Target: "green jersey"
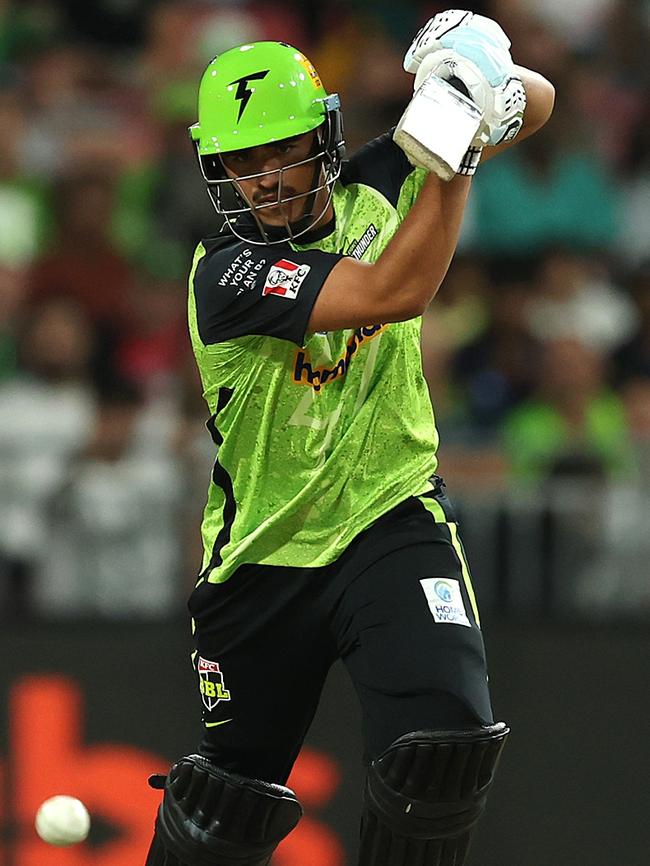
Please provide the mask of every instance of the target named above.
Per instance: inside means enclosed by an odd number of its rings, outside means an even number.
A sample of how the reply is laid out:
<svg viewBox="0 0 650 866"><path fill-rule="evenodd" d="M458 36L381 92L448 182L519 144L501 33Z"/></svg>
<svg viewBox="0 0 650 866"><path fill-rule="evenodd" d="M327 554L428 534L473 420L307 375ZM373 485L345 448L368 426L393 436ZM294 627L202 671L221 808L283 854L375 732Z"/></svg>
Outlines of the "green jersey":
<svg viewBox="0 0 650 866"><path fill-rule="evenodd" d="M334 220L307 243L249 244L226 231L197 245L190 281L189 318L192 343L211 415L208 426L218 450L202 526L204 557L200 580L223 582L243 563L303 567L323 566L337 559L358 533L406 498L431 491L438 439L421 361L419 318L397 323L370 322L366 327L323 333L305 333L317 295L334 265L345 255L369 262L377 260L416 199L425 174L412 168L388 134L370 143L349 161L333 192Z"/></svg>

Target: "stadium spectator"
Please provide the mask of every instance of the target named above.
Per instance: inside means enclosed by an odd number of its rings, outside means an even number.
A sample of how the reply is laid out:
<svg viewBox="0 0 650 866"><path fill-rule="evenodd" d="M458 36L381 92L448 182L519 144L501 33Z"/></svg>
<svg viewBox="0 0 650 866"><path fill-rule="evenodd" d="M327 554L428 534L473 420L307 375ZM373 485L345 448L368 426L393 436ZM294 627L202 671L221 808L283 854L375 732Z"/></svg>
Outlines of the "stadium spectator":
<svg viewBox="0 0 650 866"><path fill-rule="evenodd" d="M31 580L34 567L46 554L49 534L46 509L48 501L64 484L71 460L86 444L92 427L94 414L94 396L90 383L90 361L93 349L93 332L83 312L68 300L54 299L34 308L25 323L17 345L18 369L16 375L0 384L0 567L8 597L4 600L9 612L18 609L25 612L31 604Z"/></svg>
<svg viewBox="0 0 650 866"><path fill-rule="evenodd" d="M530 302L530 291L526 283L513 278L509 280L500 279L495 282L490 295L491 313L488 326L478 338L457 352L454 362L455 377L462 385L466 395L476 437L480 441L491 441L497 436L499 428L508 413L530 394L533 374L539 355L539 345L528 330L527 313Z"/></svg>
<svg viewBox="0 0 650 866"><path fill-rule="evenodd" d="M478 173L473 191L473 219L477 228L471 242L472 248L489 255L527 256L557 243L589 249L612 248L618 233L618 198L612 174L607 164L589 149L565 141L566 130L573 130L566 108L559 105L545 130L503 160L495 160L484 166L482 172Z"/></svg>
<svg viewBox="0 0 650 866"><path fill-rule="evenodd" d="M165 255L169 250L164 246L142 266L132 282L126 300L128 323L121 329L119 342L115 352L115 367L120 376L138 386L146 397L173 394L178 380L183 358L189 354L186 336L186 320L184 296L184 281L181 276L184 260L178 261L175 250L171 250L171 256Z"/></svg>
<svg viewBox="0 0 650 866"><path fill-rule="evenodd" d="M631 298L633 298L638 314L637 326L630 338L615 354L614 359L616 378L619 383L624 382L630 379L643 378L650 380L650 258L648 261L631 273L629 282Z"/></svg>
<svg viewBox="0 0 650 866"><path fill-rule="evenodd" d="M637 325L638 311L625 293L614 284L604 263L593 255L589 258L578 251L563 248L549 250L542 258L535 282L527 316L528 326L532 335L541 341L561 339L576 339L600 352L611 353L630 338Z"/></svg>
<svg viewBox="0 0 650 866"><path fill-rule="evenodd" d="M0 382L15 374L17 363L17 340L16 331L18 318L26 293L26 280L24 271L0 265Z"/></svg>
<svg viewBox="0 0 650 866"><path fill-rule="evenodd" d="M126 300L127 288L132 272L130 265L115 251L110 235L110 221L114 202L113 197L114 189L112 179L98 170L66 177L56 189L56 240L52 249L36 262L31 272L31 294L36 303L50 298L65 297L75 299L97 326L123 327L126 321Z"/></svg>
<svg viewBox="0 0 650 866"><path fill-rule="evenodd" d="M127 295L133 272L130 264L115 248L110 235L110 224L114 203L114 185L112 177L95 170L64 178L56 187L56 240L52 249L41 257L33 266L30 273L30 294L32 302L37 304L49 299L68 298L81 307L97 331L98 340L95 360L97 376L103 378L110 377L110 364L115 345L128 320Z"/></svg>
<svg viewBox="0 0 650 866"><path fill-rule="evenodd" d="M0 92L0 264L14 268L27 266L40 252L47 233L48 217L47 194L46 184L26 171L21 156L27 121L19 89L15 86Z"/></svg>
<svg viewBox="0 0 650 866"><path fill-rule="evenodd" d="M537 386L530 399L512 412L504 424L504 442L514 482L526 484L538 484L559 478L617 479L629 476L632 469L632 455L623 404L606 386L603 356L575 340L564 339L549 342L545 345Z"/></svg>
<svg viewBox="0 0 650 866"><path fill-rule="evenodd" d="M115 618L166 616L178 600L180 551L177 515L183 488L178 462L171 456L138 448L136 430L142 401L137 389L125 383L114 382L99 398L95 423L86 448L70 468L67 482L51 504L48 556L41 559L36 575L34 597L36 610L43 616L91 615Z"/></svg>

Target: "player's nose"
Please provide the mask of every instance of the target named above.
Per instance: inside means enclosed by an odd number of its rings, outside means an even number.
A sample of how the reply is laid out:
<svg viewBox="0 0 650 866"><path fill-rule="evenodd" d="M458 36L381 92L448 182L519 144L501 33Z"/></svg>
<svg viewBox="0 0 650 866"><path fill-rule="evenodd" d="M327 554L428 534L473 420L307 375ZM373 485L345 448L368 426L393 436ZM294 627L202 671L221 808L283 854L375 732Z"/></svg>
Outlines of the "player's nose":
<svg viewBox="0 0 650 866"><path fill-rule="evenodd" d="M261 180L277 184L279 180L279 170L284 167L285 161L283 157L274 145L262 145L255 155L258 167L258 171L262 172L269 173L267 177Z"/></svg>
<svg viewBox="0 0 650 866"><path fill-rule="evenodd" d="M270 168L267 165L260 169L260 175L257 179L257 183L258 187L267 191L278 187L280 179L279 170Z"/></svg>
<svg viewBox="0 0 650 866"><path fill-rule="evenodd" d="M263 174L257 178L255 197L270 200L270 198L277 198L280 187L280 175L278 171L266 168Z"/></svg>

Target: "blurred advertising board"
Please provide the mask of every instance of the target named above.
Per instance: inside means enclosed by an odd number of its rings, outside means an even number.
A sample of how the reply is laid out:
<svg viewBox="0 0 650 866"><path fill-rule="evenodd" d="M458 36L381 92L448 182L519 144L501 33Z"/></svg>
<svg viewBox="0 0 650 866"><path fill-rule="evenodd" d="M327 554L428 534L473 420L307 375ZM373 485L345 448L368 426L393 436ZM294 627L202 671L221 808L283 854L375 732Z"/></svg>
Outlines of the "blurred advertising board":
<svg viewBox="0 0 650 866"><path fill-rule="evenodd" d="M5 626L0 635L0 866L143 866L160 793L147 787L148 774L166 771L171 761L196 749L200 703L189 659L192 644L184 624L111 624L107 622ZM650 790L646 782L650 756L650 695L647 684L650 632L646 629L493 622L486 628L496 715L512 724L512 733L485 817L480 824L468 866L646 866L650 837L646 816L650 810ZM360 722L356 699L342 667L334 668L312 729L290 781L305 807L305 818L277 851L272 866L354 866L362 783ZM68 849L49 847L37 838L33 828L34 813L44 799L58 793L72 794L86 802L94 822L88 842Z"/></svg>

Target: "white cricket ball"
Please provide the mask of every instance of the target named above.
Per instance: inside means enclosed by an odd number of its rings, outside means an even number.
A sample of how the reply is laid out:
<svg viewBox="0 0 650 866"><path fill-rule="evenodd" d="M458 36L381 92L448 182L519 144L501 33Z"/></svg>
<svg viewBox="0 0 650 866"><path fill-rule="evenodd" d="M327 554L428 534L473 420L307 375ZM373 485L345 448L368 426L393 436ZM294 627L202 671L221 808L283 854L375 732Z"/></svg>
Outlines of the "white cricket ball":
<svg viewBox="0 0 650 866"><path fill-rule="evenodd" d="M88 835L90 828L90 816L85 806L79 799L65 795L58 795L45 800L37 811L35 822L36 831L42 840L54 846L69 846L83 841Z"/></svg>

